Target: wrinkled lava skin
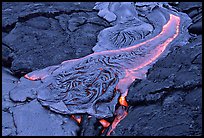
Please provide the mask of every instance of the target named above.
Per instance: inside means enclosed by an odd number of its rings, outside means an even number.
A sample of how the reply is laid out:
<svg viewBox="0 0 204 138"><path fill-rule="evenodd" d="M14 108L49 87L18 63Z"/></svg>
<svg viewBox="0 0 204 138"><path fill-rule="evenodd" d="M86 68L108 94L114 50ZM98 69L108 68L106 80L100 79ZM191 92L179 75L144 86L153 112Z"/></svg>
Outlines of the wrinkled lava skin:
<svg viewBox="0 0 204 138"><path fill-rule="evenodd" d="M103 118L112 117L114 114L116 105L120 96L125 97L129 86L140 73L140 69L152 63L163 53L166 48L177 36L179 32L179 26L180 20L177 16L170 14L169 21L163 27L161 33L149 40L131 47L94 53L82 58L78 59L68 60L57 66L53 66L40 70L29 73L25 77L31 80L41 80L42 84L36 90L38 94L38 99L42 105L47 106L52 110L64 114L68 114L87 113L94 116L98 118Z"/></svg>
<svg viewBox="0 0 204 138"><path fill-rule="evenodd" d="M176 44L186 43L188 35L186 28L187 28L189 22L184 14L168 11L167 14L163 8L165 15L162 11L157 13L162 14L162 23L157 25L158 20L152 20L150 21L155 28L160 27L152 32L152 35L148 37L139 43L136 43L135 45L118 49L96 52L82 58L69 60L63 62L59 65L52 66L26 74L20 81L17 87L10 92L11 99L15 101L24 101L29 98L36 98L40 102L42 106L45 106L52 111L62 114L68 114L80 124L82 118L78 115L86 113L97 118L104 128L104 129L109 128L107 135L109 135L117 125L127 114L128 105L126 98L130 84L137 78L144 78L147 71L158 59L169 52L170 47ZM104 119L114 117L113 123L110 123ZM15 97L19 92L22 97ZM25 90L21 89L27 86Z"/></svg>
<svg viewBox="0 0 204 138"><path fill-rule="evenodd" d="M59 65L52 66L26 74L20 81L18 85L14 90L10 91L11 99L15 101L24 101L29 98L36 98L40 102L42 106L45 106L52 111L62 114L68 114L73 116L71 117L80 124L82 118L78 115L86 113L100 120L101 125L104 127L103 132L107 128L109 129L107 135L110 135L119 122L127 115L128 104L126 98L130 84L137 78L144 78L147 71L158 59L169 52L169 48L175 44L186 43L188 35L186 32L187 25L190 21L185 22L186 18L185 14L172 12L168 11L165 15L162 11L158 14L162 14L162 24L157 24L158 21L153 19L151 22L156 29L148 37L141 42L131 46L118 49L96 52L82 58L69 60L63 62ZM112 123L107 122L105 119L111 117L115 117ZM16 93L21 93L22 97L15 97ZM26 86L27 86L26 91L21 89ZM165 14L166 10L163 9ZM159 29L156 27L160 26Z"/></svg>

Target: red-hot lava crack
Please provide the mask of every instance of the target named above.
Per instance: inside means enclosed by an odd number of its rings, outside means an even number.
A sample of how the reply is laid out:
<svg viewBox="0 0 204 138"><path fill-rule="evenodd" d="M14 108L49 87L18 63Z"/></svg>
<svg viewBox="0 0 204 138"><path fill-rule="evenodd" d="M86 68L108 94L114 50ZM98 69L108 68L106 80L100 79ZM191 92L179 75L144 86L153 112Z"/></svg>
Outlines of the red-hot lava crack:
<svg viewBox="0 0 204 138"><path fill-rule="evenodd" d="M177 36L179 32L180 18L172 14L170 14L169 20L163 27L162 31L156 36L144 42L127 48L98 52L89 55L85 57L66 61L59 65L48 67L44 69L35 71L25 75L26 78L32 81L40 80L42 83L36 90L38 95L38 99L43 106L47 106L51 110L63 114L70 114L79 124L81 121L81 117L74 116L74 114L79 114L86 113L99 119L103 127L106 128L111 127L107 134L110 135L113 130L117 125L127 114L128 102L124 99L127 95L129 86L136 78L140 78L141 74L146 74L147 66L153 64L164 51L167 47ZM115 117L113 123L106 121L106 118Z"/></svg>

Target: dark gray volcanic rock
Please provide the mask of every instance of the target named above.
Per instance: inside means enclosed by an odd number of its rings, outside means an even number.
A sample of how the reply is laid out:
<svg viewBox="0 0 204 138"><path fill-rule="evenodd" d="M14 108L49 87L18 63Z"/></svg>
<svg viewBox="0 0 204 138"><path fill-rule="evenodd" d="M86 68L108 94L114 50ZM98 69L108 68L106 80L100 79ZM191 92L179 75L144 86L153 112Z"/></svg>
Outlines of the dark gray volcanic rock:
<svg viewBox="0 0 204 138"><path fill-rule="evenodd" d="M6 44L2 44L2 65L6 67L11 67L11 63L13 59L11 58L11 54L13 51L14 50L7 45Z"/></svg>
<svg viewBox="0 0 204 138"><path fill-rule="evenodd" d="M202 2L179 2L177 7L181 10L183 11L187 11L193 9L193 8L197 8L202 7Z"/></svg>
<svg viewBox="0 0 204 138"><path fill-rule="evenodd" d="M49 111L45 110L38 102L37 100L34 100L29 103L24 105L22 105L18 106L13 109L14 118L18 136L75 136L77 135L77 131L79 131L79 127L77 126L76 122L68 117L64 117L60 115L54 114Z"/></svg>
<svg viewBox="0 0 204 138"><path fill-rule="evenodd" d="M187 31L186 27L188 26L187 24L190 20L188 16L184 19L185 15L181 13L174 13L181 16L181 23L176 21L177 18L172 15L171 17L174 22L169 25L166 29L170 31L173 27L173 31L169 33L161 33L164 35L158 35L158 39L153 39L149 42L140 47L140 49L135 48L130 51L119 51L115 53L99 53L102 55L93 54L80 59L68 61L56 66L50 66L41 70L37 70L27 74L27 80L24 78L21 79L19 84L14 90L10 91L10 98L14 101L19 102L23 102L27 99L32 99L37 97L40 102L43 106L47 106L51 110L63 114L79 114L87 113L94 116L99 119L112 117L115 111L115 107L118 102L118 99L121 93L125 93L124 89L120 88L121 92L114 90L118 83L120 85L119 80L123 79L126 71L124 68L130 69L134 68L138 68L141 64L140 62L149 62L145 60L153 60L152 55L156 54L160 55L160 53L155 51L162 51L159 44L166 43L169 37L174 37L177 30L177 25L181 24L178 36L173 42L179 45L178 40L179 40L185 43L188 38L188 33L184 33ZM171 12L164 8L156 9L155 15L157 12L164 16L163 23L169 18L169 16L165 17L167 13ZM80 18L78 23L80 24L86 21L84 18ZM158 23L158 20L153 20L153 23L158 25L163 26L163 24ZM32 78L38 78L33 83ZM63 14L63 17L58 17L60 19L67 16ZM138 63L134 61L139 60L141 61ZM71 18L68 22L72 22ZM63 29L67 32L66 28ZM74 30L73 26L69 28L72 28ZM164 12L164 15L161 13Z"/></svg>
<svg viewBox="0 0 204 138"><path fill-rule="evenodd" d="M202 88L195 88L194 90L188 91L174 91L171 95L166 97L163 102L156 104L149 105L143 106L139 106L129 110L130 111L126 118L119 124L112 135L116 136L179 136L202 135L202 100Z"/></svg>
<svg viewBox="0 0 204 138"><path fill-rule="evenodd" d="M189 32L196 34L202 34L202 21L198 22L197 22L193 24L189 27Z"/></svg>
<svg viewBox="0 0 204 138"><path fill-rule="evenodd" d="M191 39L191 43L184 46L179 47L175 47L166 57L159 60L155 63L153 67L148 70L147 79L143 80L136 80L132 85L129 90L127 98L128 103L131 107L127 116L124 120L121 121L112 134L113 135L121 135L125 136L130 135L156 136L165 135L173 136L190 135L201 135L202 133L202 84L202 50L201 52L202 46L201 42L202 40L202 36Z"/></svg>
<svg viewBox="0 0 204 138"><path fill-rule="evenodd" d="M30 102L26 98L29 94L25 89L27 88L25 87L21 89L23 90L19 91L13 91L15 92L9 95L9 91L16 88L14 87L18 84L19 80L17 78L13 77L11 72L7 69L6 68L2 68L2 121L2 135L5 136L14 136L19 135L17 136L28 135L56 135L69 136L76 135L79 130L79 128L74 120L70 119L70 117L68 116L56 115L42 107L36 100L34 100ZM19 102L25 102L23 103L17 103ZM22 79L19 81L23 81Z"/></svg>
<svg viewBox="0 0 204 138"><path fill-rule="evenodd" d="M15 27L2 39L3 43L3 59L10 63L12 59L11 69L15 74L21 76L24 74L34 70L61 63L63 61L75 58L79 58L92 53L91 48L96 44L97 36L99 31L110 25L106 21L98 17L96 11L92 9L94 5L91 3L85 3L80 3L26 3L3 3L3 17L2 22L3 28L8 28L9 24L13 24L15 22ZM16 14L10 14L14 12ZM51 14L53 12L56 14Z"/></svg>
<svg viewBox="0 0 204 138"><path fill-rule="evenodd" d="M180 11L187 13L189 16L190 17L192 18L193 24L189 27L189 31L194 34L202 34L202 2L180 2L176 5L173 6L178 9Z"/></svg>
<svg viewBox="0 0 204 138"><path fill-rule="evenodd" d="M2 110L5 111L9 111L9 108L13 106L14 105L11 100L9 96L9 91L10 91L16 87L17 85L18 79L14 77L12 73L7 69L3 67L2 68L2 104L3 102L2 106Z"/></svg>
<svg viewBox="0 0 204 138"><path fill-rule="evenodd" d="M17 78L13 77L11 72L7 69L3 67L2 70L2 136L11 136L16 135L16 129L13 120L13 115L11 109L14 105L14 103L10 100L9 95L9 91L13 89L16 85L16 83L18 80Z"/></svg>
<svg viewBox="0 0 204 138"><path fill-rule="evenodd" d="M11 48L7 45L3 43L2 44L2 65L6 67L11 67L11 64L12 60L9 56L10 53L12 53L13 49ZM9 34L5 32L2 32L2 39L7 35Z"/></svg>
<svg viewBox="0 0 204 138"><path fill-rule="evenodd" d="M101 131L102 131L103 127L102 126L99 122L99 120L95 117L93 116L89 118L89 116L87 115L83 115L83 118L81 126L82 127L81 134L79 135L84 136L99 136Z"/></svg>
<svg viewBox="0 0 204 138"><path fill-rule="evenodd" d="M127 98L128 103L130 107L127 117L121 121L111 135L128 136L137 136L192 135L202 135L202 77L202 51L202 35L190 38L190 40L187 28L191 22L190 16L194 24L188 29L191 33L200 34L202 11L201 3L190 4L180 3L175 5L179 10L187 13L189 17L183 13L175 11L169 7L166 9L167 3L134 3L115 3L109 5L109 2L105 3L94 9L99 10L99 15L115 26L105 29L103 29L111 25L97 16L97 11L93 9L95 3L83 3L79 2L67 3L38 2L32 3L20 2L22 3L3 3L2 18L2 27L3 31L2 36L2 51L3 65L10 67L15 74L20 76L31 71L49 66L46 70L48 74L56 68L50 65L60 64L64 60L82 57L91 53L93 47L96 43L97 35L98 39L99 52L106 49L116 49L145 41L159 33L169 17L167 13L177 13L181 18L180 37L173 42L169 53L159 60L148 70L147 79L141 80L137 78L131 86ZM103 128L96 117L89 118L87 114L83 114L82 122L80 126L67 115L56 114L62 112L67 109L65 105L62 101L50 106L54 113L44 107L47 104L40 104L36 92L33 88L40 86L43 81L29 81L21 76L20 80L11 76L11 73L3 69L2 96L2 132L4 136L16 135L20 136L25 135L47 135L52 136L56 135L67 136L75 135L90 136L95 136L100 135ZM114 102L110 104L114 109L118 100L116 98ZM44 93L43 89L36 89L41 91L42 97L46 97L46 92ZM53 89L53 95L59 98L59 95ZM94 75L94 68L90 67L89 71ZM111 36L116 36L117 39L110 40ZM106 108L101 108L104 113L107 113ZM79 110L77 104L75 110ZM54 88L50 85L50 89ZM79 102L83 102L80 98Z"/></svg>
<svg viewBox="0 0 204 138"><path fill-rule="evenodd" d="M2 5L2 28L4 31L8 31L13 27L15 23L32 17L38 16L41 14L42 14L49 17L50 16L58 15L64 13L71 13L75 11L92 11L92 9L95 3L93 2L3 2Z"/></svg>
<svg viewBox="0 0 204 138"><path fill-rule="evenodd" d="M109 22L114 25L101 31L98 36L98 40L97 44L93 48L93 52L98 52L106 50L113 50L133 46L140 43L152 38L161 32L163 27L169 19L169 14L173 14L179 16L181 20L182 27L180 27L180 34L185 38L180 42L184 44L188 39L188 33L186 33L187 29L191 23L191 19L187 14L177 11L165 2L136 2L134 5L134 2L104 2L106 3L101 2L97 2L94 8L99 10L98 15L103 18ZM181 40L177 40L177 42Z"/></svg>
<svg viewBox="0 0 204 138"><path fill-rule="evenodd" d="M2 111L2 136L15 136L16 134L16 130L13 120L12 114L7 112Z"/></svg>

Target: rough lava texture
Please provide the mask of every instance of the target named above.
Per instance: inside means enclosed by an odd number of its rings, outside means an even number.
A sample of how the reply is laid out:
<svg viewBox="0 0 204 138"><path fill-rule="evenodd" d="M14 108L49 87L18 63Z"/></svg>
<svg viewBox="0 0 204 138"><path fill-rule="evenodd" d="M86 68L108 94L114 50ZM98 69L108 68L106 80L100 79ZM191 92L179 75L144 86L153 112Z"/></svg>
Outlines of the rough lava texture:
<svg viewBox="0 0 204 138"><path fill-rule="evenodd" d="M105 28L109 26L109 23L102 19L97 16L97 11L93 9L94 3L79 2L57 3L51 3L47 2L41 3L23 3L3 3L2 16L2 28L5 34L8 33L7 35L2 38L3 44L2 50L3 52L3 63L11 66L11 70L15 73L15 75L21 76L29 72L49 66L58 64L65 60L76 58L79 58L92 53L91 49L95 44L97 40L97 36L100 31Z"/></svg>
<svg viewBox="0 0 204 138"><path fill-rule="evenodd" d="M181 11L188 14L190 18L191 16L193 23L189 28L189 31L194 34L202 34L202 2L179 2L178 4L174 4L173 7L179 10L180 11Z"/></svg>
<svg viewBox="0 0 204 138"><path fill-rule="evenodd" d="M110 51L103 53L95 53L85 57L73 60L63 62L60 65L50 66L41 70L34 71L26 75L25 78L21 78L19 83L15 90L10 91L10 98L15 101L20 102L26 101L26 99L38 99L42 105L47 107L51 110L63 114L82 114L87 113L99 119L113 117L115 112L118 101L121 94L125 93L125 90L120 88L116 89L117 85L120 85L120 80L126 77L126 69L138 68L143 65L143 62L151 61L156 54L157 51L162 51L162 43L164 43L172 37L173 38L178 31L178 35L168 47L173 46L176 44L188 43L184 40L188 40L187 25L191 20L185 14L179 13L173 13L181 18L181 22L176 22L176 16L170 16L171 11L162 7L158 7L154 12L159 13L164 17L162 21L166 24L167 21L171 19L173 21L169 21L169 25L165 29L168 31L160 34L149 42L142 45L137 49L137 48L130 50L107 53ZM153 20L151 24L157 24L159 25L157 20ZM128 7L128 5L124 5L124 7ZM164 24L160 24L162 27ZM158 33L158 30L154 31ZM126 15L121 15L122 17Z"/></svg>
<svg viewBox="0 0 204 138"><path fill-rule="evenodd" d="M92 75L89 80L83 75L77 74L76 70L71 77L65 71L58 75L57 83L60 88L58 93L51 84L49 88L53 93L47 94L48 91L42 91L48 82L56 79L31 81L23 77L19 79L13 76L21 76L29 72L35 74L35 70L44 68L48 75L56 70L58 66L52 66L59 64L65 60L80 58L90 54L94 52L124 48L141 43L155 36L161 32L163 26L169 19L169 13L178 14L181 20L180 36L171 44L166 53L150 66L148 70L145 78L135 80L130 87L126 99L129 105L127 115L117 126L110 135L117 136L193 136L202 135L202 43L202 3L196 2L189 3L187 2L118 2L99 2L95 3L87 2L14 2L10 3L2 2L2 65L10 69L2 68L2 136L9 136L102 136L106 135L110 127L105 130L97 117L105 116L107 121L111 122L115 119L113 116L118 99L119 94L112 94L115 88L118 78L106 70L100 71L101 73L97 74L93 62L87 72ZM73 97L88 101L90 97L82 92L77 96L77 89L72 89L73 94L69 95L66 102L72 104L80 104L73 108L76 114L82 117L81 123L77 123L70 114L63 113L68 110L64 103L60 98L63 97L67 80L72 79L77 76L88 83L95 78L98 74L100 79L94 83L94 87L102 91L100 88L105 87L109 93L102 96L98 94L95 100L90 102L98 101L104 103L97 106L99 113L90 117L90 115L84 112L84 108L90 108L89 105L81 106L81 101L73 100ZM99 88L99 84L105 79L107 84ZM59 99L54 99L55 103L48 101L51 96ZM83 64L79 64L77 71L83 70ZM106 57L101 65L110 62ZM74 79L73 87L78 85L77 79ZM62 63L66 67L70 68L71 60L70 64ZM109 101L111 96L115 96L115 100ZM68 107L72 110L72 105ZM94 91L97 89L90 89Z"/></svg>
<svg viewBox="0 0 204 138"><path fill-rule="evenodd" d="M37 100L33 100L27 104L15 107L13 110L13 114L17 130L17 135L22 136L77 136L76 132L79 131L79 128L74 120L70 119L70 117L63 116L51 113L50 111L46 110L41 106Z"/></svg>
<svg viewBox="0 0 204 138"><path fill-rule="evenodd" d="M103 128L99 121L96 117L93 117L89 118L88 115L83 115L83 118L81 126L82 128L80 135L81 136L99 136L101 133L102 128Z"/></svg>
<svg viewBox="0 0 204 138"><path fill-rule="evenodd" d="M136 3L130 2L105 2L105 4L102 2L97 2L94 8L99 10L98 15L103 18L110 22L113 26L105 29L100 32L98 36L98 40L97 44L93 48L93 52L98 52L108 50L112 50L126 47L130 47L137 44L141 43L155 36L161 32L162 28L167 22L169 19L169 13L178 13L181 20L181 24L185 27L191 25L191 19L187 15L183 13L179 13L169 5L165 2L157 3L159 2L140 2ZM183 45L188 40L187 33L183 39ZM187 30L183 30L181 26L181 33Z"/></svg>
<svg viewBox="0 0 204 138"><path fill-rule="evenodd" d="M186 45L177 47L173 50L164 58L159 60L148 72L147 79L143 80L137 80L133 83L128 92L127 100L130 105L129 112L126 118L120 122L112 134L113 135L125 136L129 135L134 136L162 136L166 135L170 136L195 135L202 135L202 67L202 42L202 36L198 36L190 43Z"/></svg>
<svg viewBox="0 0 204 138"><path fill-rule="evenodd" d="M18 79L11 75L13 74L7 69L3 67L2 68L2 135L5 136L12 136L16 135L16 130L15 125L13 121L13 115L11 109L14 105L10 99L9 96L9 91L13 89L16 85L16 81L17 83Z"/></svg>
<svg viewBox="0 0 204 138"><path fill-rule="evenodd" d="M11 97L13 96L13 95L9 95L9 91L15 88L19 81L19 79L14 77L12 73L7 69L6 68L2 68L2 103L2 136L57 136L76 136L80 129L79 127L74 120L69 117L71 116L64 116L57 114L55 114L43 108L37 100L27 99L20 99L25 102L17 101L13 101ZM22 94L19 92L14 95L14 96L18 97L22 97ZM25 87L21 89L25 90Z"/></svg>

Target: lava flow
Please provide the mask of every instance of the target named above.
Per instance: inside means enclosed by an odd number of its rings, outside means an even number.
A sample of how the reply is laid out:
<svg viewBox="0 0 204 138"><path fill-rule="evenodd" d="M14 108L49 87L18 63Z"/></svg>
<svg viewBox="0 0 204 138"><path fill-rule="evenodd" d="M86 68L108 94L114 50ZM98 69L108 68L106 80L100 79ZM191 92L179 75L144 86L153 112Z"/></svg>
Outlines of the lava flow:
<svg viewBox="0 0 204 138"><path fill-rule="evenodd" d="M78 59L68 60L57 66L53 66L40 70L29 73L24 77L30 80L40 80L44 83L35 90L38 92L38 99L42 105L47 106L51 110L59 113L72 115L76 114L87 113L98 118L103 126L110 129L106 135L110 135L119 122L127 115L127 110L128 104L125 99L128 93L128 88L132 82L146 72L148 65L153 64L164 51L167 47L179 34L180 18L172 14L170 14L169 20L163 27L162 31L156 36L144 42L130 47L93 53L85 57ZM110 124L104 119L115 116L114 121ZM81 118L76 119L76 117L72 116L76 121L77 119L80 124ZM119 103L119 107L115 106Z"/></svg>
<svg viewBox="0 0 204 138"><path fill-rule="evenodd" d="M75 115L71 115L71 119L72 118L77 122L80 124L81 122L81 116L77 115L73 116Z"/></svg>

